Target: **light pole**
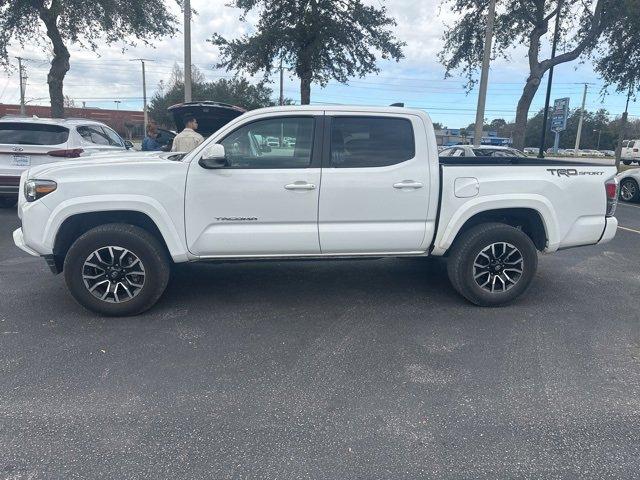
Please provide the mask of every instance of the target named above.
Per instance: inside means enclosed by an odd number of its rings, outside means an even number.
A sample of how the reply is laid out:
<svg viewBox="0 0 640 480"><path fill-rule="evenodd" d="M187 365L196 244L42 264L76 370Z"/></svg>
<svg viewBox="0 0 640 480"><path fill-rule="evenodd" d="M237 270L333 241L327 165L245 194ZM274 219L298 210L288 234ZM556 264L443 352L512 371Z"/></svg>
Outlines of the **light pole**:
<svg viewBox="0 0 640 480"><path fill-rule="evenodd" d="M550 100L554 70L554 66L552 65L549 71L549 75L545 103L542 129L539 152L538 155L539 158L544 158L544 151L546 139L546 134L548 117ZM556 15L556 23L554 33L551 56L552 61L555 57L558 39L559 37L559 29L561 21L561 11L563 6L564 0L559 0ZM554 149L557 153L557 149L554 145Z"/></svg>
<svg viewBox="0 0 640 480"><path fill-rule="evenodd" d="M122 102L119 100L114 100L114 102L116 105L116 110L119 110L119 104Z"/></svg>
<svg viewBox="0 0 640 480"><path fill-rule="evenodd" d="M496 0L490 0L489 5L485 35L485 39L484 52L480 82L479 91L478 103L476 115L474 142L474 146L480 146L482 141L482 136L484 124L484 118L486 103L486 98L488 83L488 78L491 55L495 14Z"/></svg>
<svg viewBox="0 0 640 480"><path fill-rule="evenodd" d="M598 133L597 148L595 149L600 150L601 137L602 129L594 129L593 132L596 133L596 132Z"/></svg>

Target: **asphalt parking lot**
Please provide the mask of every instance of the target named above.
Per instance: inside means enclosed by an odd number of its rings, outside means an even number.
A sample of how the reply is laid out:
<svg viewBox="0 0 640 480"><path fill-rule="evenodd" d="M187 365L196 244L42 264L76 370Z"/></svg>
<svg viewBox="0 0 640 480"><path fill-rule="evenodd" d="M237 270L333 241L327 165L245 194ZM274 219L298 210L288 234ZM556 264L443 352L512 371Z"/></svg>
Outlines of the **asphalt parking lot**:
<svg viewBox="0 0 640 480"><path fill-rule="evenodd" d="M0 210L0 479L147 479L252 478L267 479L564 478L638 478L640 451L640 205L620 205L617 216L623 227L611 244L570 250L540 258L540 270L528 294L513 306L486 310L466 304L452 289L440 262L402 259L369 261L256 263L187 265L177 268L167 292L156 308L136 318L106 319L87 313L71 299L60 276L51 276L43 260L27 256L12 245L11 232L19 224L14 211Z"/></svg>

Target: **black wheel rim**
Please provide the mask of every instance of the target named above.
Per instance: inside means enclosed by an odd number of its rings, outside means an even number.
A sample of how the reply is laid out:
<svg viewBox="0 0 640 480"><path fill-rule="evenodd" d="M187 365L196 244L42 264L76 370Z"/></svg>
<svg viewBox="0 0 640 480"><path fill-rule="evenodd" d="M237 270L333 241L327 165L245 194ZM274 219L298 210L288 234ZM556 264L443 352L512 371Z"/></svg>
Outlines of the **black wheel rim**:
<svg viewBox="0 0 640 480"><path fill-rule="evenodd" d="M519 249L510 243L504 242L496 242L487 246L480 251L474 260L473 271L474 280L479 287L488 292L493 293L500 293L508 291L516 285L520 280L524 272L524 259Z"/></svg>
<svg viewBox="0 0 640 480"><path fill-rule="evenodd" d="M95 250L87 257L82 267L82 276L85 287L95 297L102 301L113 303L123 303L136 297L144 288L146 274L144 265L138 256L126 248L117 246L106 246Z"/></svg>

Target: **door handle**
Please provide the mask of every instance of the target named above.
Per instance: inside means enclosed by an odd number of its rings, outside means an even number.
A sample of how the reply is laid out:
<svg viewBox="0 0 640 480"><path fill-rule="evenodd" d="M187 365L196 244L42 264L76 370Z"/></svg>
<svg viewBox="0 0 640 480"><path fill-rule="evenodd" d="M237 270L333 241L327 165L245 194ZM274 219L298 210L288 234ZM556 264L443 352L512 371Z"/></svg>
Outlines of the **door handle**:
<svg viewBox="0 0 640 480"><path fill-rule="evenodd" d="M284 188L287 190L313 190L317 187L315 186L317 185L309 183L301 181L298 181L293 183L285 185Z"/></svg>
<svg viewBox="0 0 640 480"><path fill-rule="evenodd" d="M393 184L393 188L400 189L409 188L414 189L418 189L424 187L423 183L410 180L407 180Z"/></svg>

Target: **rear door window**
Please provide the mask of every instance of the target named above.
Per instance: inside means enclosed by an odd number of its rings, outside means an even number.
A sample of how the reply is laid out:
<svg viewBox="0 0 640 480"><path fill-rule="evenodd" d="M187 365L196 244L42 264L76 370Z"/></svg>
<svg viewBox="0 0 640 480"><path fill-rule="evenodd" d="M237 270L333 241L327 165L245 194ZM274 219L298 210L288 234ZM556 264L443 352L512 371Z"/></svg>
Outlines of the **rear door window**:
<svg viewBox="0 0 640 480"><path fill-rule="evenodd" d="M124 148L124 144L121 138L116 132L111 129L107 127L103 126L102 129L106 134L110 143L112 146L116 146Z"/></svg>
<svg viewBox="0 0 640 480"><path fill-rule="evenodd" d="M77 127L78 132L85 142L101 145L110 145L110 141L108 137L105 133L100 126L94 125L86 125Z"/></svg>
<svg viewBox="0 0 640 480"><path fill-rule="evenodd" d="M57 125L17 122L0 122L0 144L37 145L59 145L67 142L69 134L69 130L67 128Z"/></svg>
<svg viewBox="0 0 640 480"><path fill-rule="evenodd" d="M331 167L350 168L379 167L394 165L412 159L415 155L415 144L413 130L411 123L408 119L387 117L333 117L331 121Z"/></svg>

